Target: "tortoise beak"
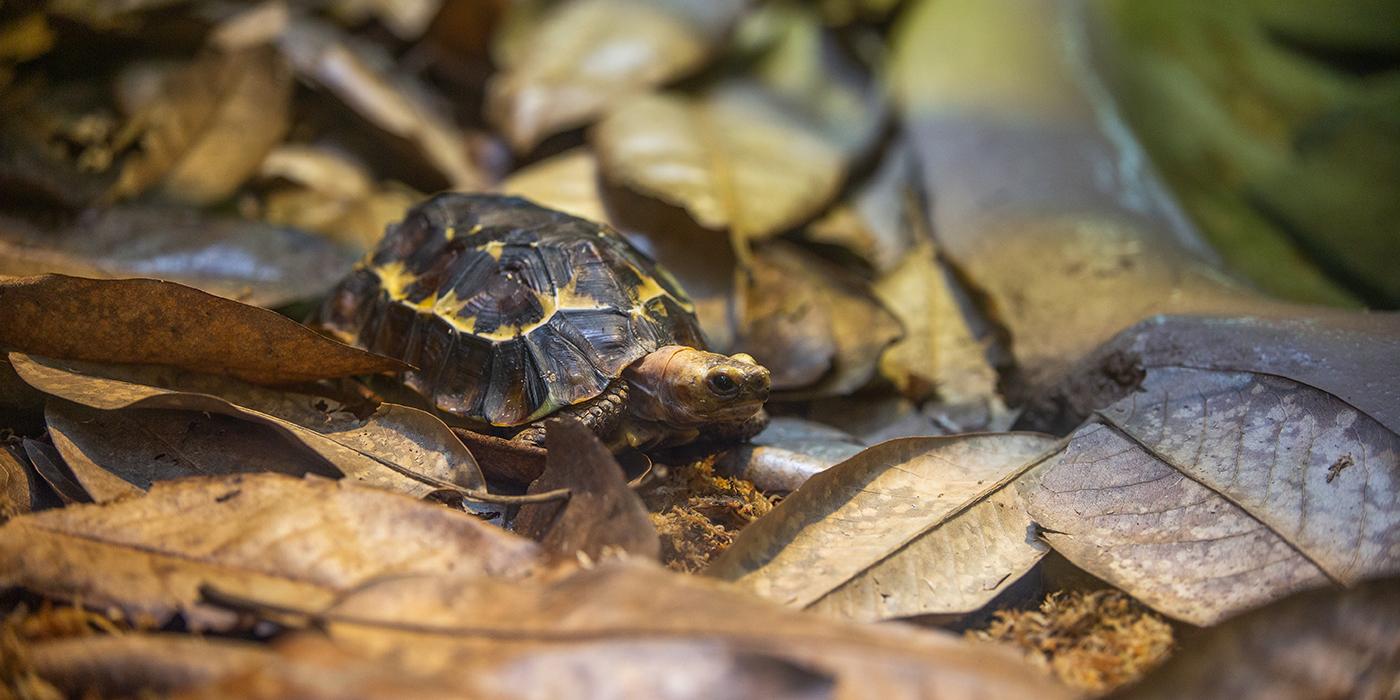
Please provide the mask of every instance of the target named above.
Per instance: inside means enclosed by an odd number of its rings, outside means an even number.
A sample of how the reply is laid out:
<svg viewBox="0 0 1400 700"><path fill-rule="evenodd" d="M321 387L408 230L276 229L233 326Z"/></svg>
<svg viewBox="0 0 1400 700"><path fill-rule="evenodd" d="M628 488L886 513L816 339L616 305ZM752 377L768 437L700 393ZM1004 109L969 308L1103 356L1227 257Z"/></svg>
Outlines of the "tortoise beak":
<svg viewBox="0 0 1400 700"><path fill-rule="evenodd" d="M771 387L771 375L768 369L758 365L756 371L747 372L744 382L745 392L762 402L768 399Z"/></svg>

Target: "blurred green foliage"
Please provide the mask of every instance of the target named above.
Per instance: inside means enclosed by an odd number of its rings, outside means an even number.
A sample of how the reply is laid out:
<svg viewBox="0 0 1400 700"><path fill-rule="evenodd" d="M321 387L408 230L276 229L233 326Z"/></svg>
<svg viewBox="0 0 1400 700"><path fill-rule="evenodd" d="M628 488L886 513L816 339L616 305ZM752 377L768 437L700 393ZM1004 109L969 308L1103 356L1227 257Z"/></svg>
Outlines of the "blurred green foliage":
<svg viewBox="0 0 1400 700"><path fill-rule="evenodd" d="M1168 1L1098 0L1101 57L1129 119L1175 191L1232 267L1269 293L1302 301L1395 308L1400 305L1400 0L1174 0Z"/></svg>

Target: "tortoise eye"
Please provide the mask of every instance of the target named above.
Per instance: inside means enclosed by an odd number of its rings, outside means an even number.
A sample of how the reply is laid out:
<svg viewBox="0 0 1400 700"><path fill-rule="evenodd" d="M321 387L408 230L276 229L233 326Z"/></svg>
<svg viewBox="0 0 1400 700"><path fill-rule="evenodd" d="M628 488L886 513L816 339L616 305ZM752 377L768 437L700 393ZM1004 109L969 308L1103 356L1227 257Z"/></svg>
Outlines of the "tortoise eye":
<svg viewBox="0 0 1400 700"><path fill-rule="evenodd" d="M737 394L739 388L737 383L727 374L718 372L708 375L707 382L712 392L722 397L728 398Z"/></svg>

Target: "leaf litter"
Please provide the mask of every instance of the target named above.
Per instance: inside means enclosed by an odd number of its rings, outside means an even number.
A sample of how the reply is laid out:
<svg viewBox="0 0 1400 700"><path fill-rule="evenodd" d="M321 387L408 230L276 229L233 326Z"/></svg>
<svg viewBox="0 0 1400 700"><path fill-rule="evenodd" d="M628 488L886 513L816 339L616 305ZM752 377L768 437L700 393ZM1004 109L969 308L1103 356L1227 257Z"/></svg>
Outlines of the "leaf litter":
<svg viewBox="0 0 1400 700"><path fill-rule="evenodd" d="M1164 681L1128 685L1166 653L1172 638L1154 612L1215 628L1182 637L1178 679L1248 698L1298 669L1292 692L1367 687L1392 644L1374 577L1394 575L1395 315L1319 310L1273 300L1235 281L1148 167L1099 56L1083 57L1094 23L1054 2L1028 10L1005 2L642 3L624 0L271 3L236 8L203 2L28 7L0 18L0 274L8 274L0 314L0 503L8 601L67 601L167 625L166 632L6 639L5 688L34 695L169 692L202 697L606 694L625 696L1060 696L1063 684L1091 693L1151 694ZM336 344L258 305L300 317L410 203L439 188L512 191L616 227L684 283L713 350L755 353L775 372L774 425L752 443L707 457L615 458L576 425L552 430L545 450L466 430L384 390L401 366ZM903 619L925 627L992 618L984 637L1032 650L1029 662L934 631L839 621ZM1101 578L1099 593L1072 592L1044 571L1047 548ZM1014 457L973 451L933 470L891 452L1021 444ZM734 595L749 586L809 613ZM462 507L489 490L513 506ZM1315 605L1326 624L1298 627L1304 606ZM1067 439L1003 432L1014 421ZM891 504L879 497L909 486L922 497ZM1297 212L1275 189L1261 202ZM692 575L709 567L740 585ZM204 626L242 637L185 635ZM1296 589L1331 588L1269 605Z"/></svg>

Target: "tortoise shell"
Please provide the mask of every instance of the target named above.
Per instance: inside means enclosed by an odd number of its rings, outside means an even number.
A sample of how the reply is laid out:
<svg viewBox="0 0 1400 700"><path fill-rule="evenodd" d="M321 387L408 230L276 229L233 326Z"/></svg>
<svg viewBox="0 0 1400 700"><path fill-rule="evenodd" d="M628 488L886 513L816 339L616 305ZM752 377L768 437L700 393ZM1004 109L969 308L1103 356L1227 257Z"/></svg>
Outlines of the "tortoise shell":
<svg viewBox="0 0 1400 700"><path fill-rule="evenodd" d="M404 376L405 383L447 413L496 426L518 426L599 395L635 360L666 344L705 347L692 305L671 276L610 227L541 207L521 198L495 195L442 193L409 210L403 221L390 226L375 250L331 294L320 313L323 324L364 348L400 359L416 367Z"/></svg>

